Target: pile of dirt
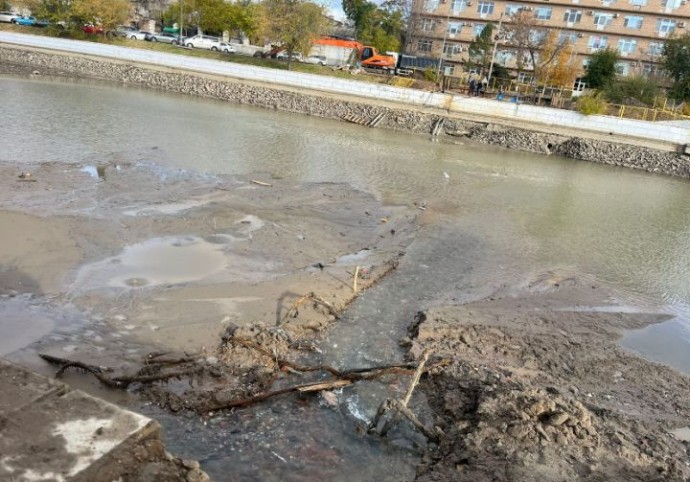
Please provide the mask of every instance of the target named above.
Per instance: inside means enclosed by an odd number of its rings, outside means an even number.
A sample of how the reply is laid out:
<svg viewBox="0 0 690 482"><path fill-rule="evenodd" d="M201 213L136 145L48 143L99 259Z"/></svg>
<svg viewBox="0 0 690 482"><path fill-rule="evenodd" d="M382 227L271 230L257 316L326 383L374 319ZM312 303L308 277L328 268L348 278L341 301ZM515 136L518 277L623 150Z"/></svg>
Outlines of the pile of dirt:
<svg viewBox="0 0 690 482"><path fill-rule="evenodd" d="M417 358L425 350L431 350L435 356L450 360L450 364L439 368L421 384L429 399L437 424L445 434L437 447L428 454L418 473L418 481L542 481L622 481L687 480L690 475L687 444L670 433L672 429L686 426L690 412L690 383L686 377L666 367L650 363L621 349L616 343L622 329L639 327L665 318L657 314L607 313L572 309L572 300L593 301L592 288L575 284L569 287L518 297L488 300L457 307L437 308L421 314L411 330L410 355Z"/></svg>

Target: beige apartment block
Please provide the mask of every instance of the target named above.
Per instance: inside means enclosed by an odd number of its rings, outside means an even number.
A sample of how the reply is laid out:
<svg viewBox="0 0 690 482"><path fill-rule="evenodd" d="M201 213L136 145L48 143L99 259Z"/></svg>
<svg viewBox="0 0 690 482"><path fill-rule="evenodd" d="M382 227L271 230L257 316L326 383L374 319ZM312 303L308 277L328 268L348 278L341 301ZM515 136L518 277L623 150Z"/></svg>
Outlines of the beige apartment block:
<svg viewBox="0 0 690 482"><path fill-rule="evenodd" d="M690 3L686 0L537 0L517 1L495 0L418 0L415 5L410 34L405 53L420 56L438 58L443 54L444 74L458 76L463 72L462 61L468 58L468 46L489 22L493 22L495 34L500 23L504 33L509 29L513 15L520 10L532 11L540 26L557 31L561 40L568 40L573 46L571 60L577 68L583 69L592 53L607 47L618 50L620 54L619 73L625 75L641 74L650 75L656 71L665 39L690 32ZM497 36L495 63L515 69L517 54L503 34ZM522 77L529 77L531 73L525 72Z"/></svg>

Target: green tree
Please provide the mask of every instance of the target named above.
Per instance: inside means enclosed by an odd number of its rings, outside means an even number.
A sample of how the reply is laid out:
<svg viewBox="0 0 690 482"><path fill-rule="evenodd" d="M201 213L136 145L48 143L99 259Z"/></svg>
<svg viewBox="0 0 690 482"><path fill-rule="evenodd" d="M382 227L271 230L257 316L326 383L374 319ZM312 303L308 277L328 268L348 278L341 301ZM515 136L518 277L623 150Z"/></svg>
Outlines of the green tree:
<svg viewBox="0 0 690 482"><path fill-rule="evenodd" d="M288 69L290 68L292 54L296 52L306 54L310 48L313 40L321 36L326 31L327 23L323 7L319 5L303 0L266 0L261 4L264 19L262 23L263 35L268 38L281 44L288 53Z"/></svg>
<svg viewBox="0 0 690 482"><path fill-rule="evenodd" d="M614 81L616 74L616 65L619 59L619 55L617 51L608 49L598 51L590 56L589 62L586 67L586 73L582 80L587 83L588 87L595 88L603 88L610 84Z"/></svg>
<svg viewBox="0 0 690 482"><path fill-rule="evenodd" d="M256 29L256 8L252 3L234 2L227 2L223 0L197 0L193 1L185 0L179 0L167 9L163 16L165 24L171 25L180 21L182 9L183 28L192 25L197 27L205 33L220 35L223 31L243 32L248 35L252 35Z"/></svg>
<svg viewBox="0 0 690 482"><path fill-rule="evenodd" d="M690 34L686 34L685 36L668 39L664 45L661 61L664 68L674 82L670 92L675 99L690 100Z"/></svg>
<svg viewBox="0 0 690 482"><path fill-rule="evenodd" d="M60 22L69 23L73 17L72 0L21 0L16 2L16 6L29 10L38 18L48 20L51 24L56 25Z"/></svg>
<svg viewBox="0 0 690 482"><path fill-rule="evenodd" d="M471 69L477 69L480 75L488 74L490 64L491 64L493 48L493 23L488 23L481 32L470 44L468 50L468 59L466 62L467 67Z"/></svg>
<svg viewBox="0 0 690 482"><path fill-rule="evenodd" d="M365 44L374 46L380 51L400 51L402 36L405 29L405 19L406 11L402 8L402 4L386 3L379 7L376 3L365 0L343 0L342 5L347 17L354 23L356 37Z"/></svg>
<svg viewBox="0 0 690 482"><path fill-rule="evenodd" d="M106 32L114 30L117 26L126 22L130 15L131 9L131 3L127 0L73 0L72 5L72 13L74 17L78 18L85 23L97 25L101 25Z"/></svg>

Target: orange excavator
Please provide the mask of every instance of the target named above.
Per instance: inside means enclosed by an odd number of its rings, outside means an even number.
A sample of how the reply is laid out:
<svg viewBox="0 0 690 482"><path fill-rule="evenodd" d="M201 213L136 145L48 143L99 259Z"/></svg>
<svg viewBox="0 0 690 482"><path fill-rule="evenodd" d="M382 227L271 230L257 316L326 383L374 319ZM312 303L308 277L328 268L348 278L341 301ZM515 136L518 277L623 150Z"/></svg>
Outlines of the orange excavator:
<svg viewBox="0 0 690 482"><path fill-rule="evenodd" d="M395 71L397 60L395 55L384 55L379 53L375 47L364 45L357 41L353 40L341 39L333 37L324 37L314 41L310 54L326 57L328 64L337 65L347 64L352 65L359 63L363 68L368 69L383 70L391 73Z"/></svg>

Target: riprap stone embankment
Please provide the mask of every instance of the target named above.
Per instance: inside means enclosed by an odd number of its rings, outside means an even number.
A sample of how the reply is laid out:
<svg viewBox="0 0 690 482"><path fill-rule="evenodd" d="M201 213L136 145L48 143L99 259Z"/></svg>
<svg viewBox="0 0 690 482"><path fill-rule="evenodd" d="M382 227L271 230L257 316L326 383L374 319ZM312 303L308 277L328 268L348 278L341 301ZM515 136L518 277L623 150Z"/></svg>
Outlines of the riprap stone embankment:
<svg viewBox="0 0 690 482"><path fill-rule="evenodd" d="M360 119L365 122L383 114L378 127L429 135L440 119L444 119L441 135L467 138L472 141L512 149L549 155L557 155L579 160L618 166L690 179L690 157L675 153L631 145L621 142L609 142L572 136L552 134L491 123L452 118L416 107L392 107L388 104L380 104L354 98L348 99L314 91L282 88L232 79L132 64L82 56L68 55L10 47L0 47L0 74L36 74L91 78L204 97L290 112L337 119Z"/></svg>

